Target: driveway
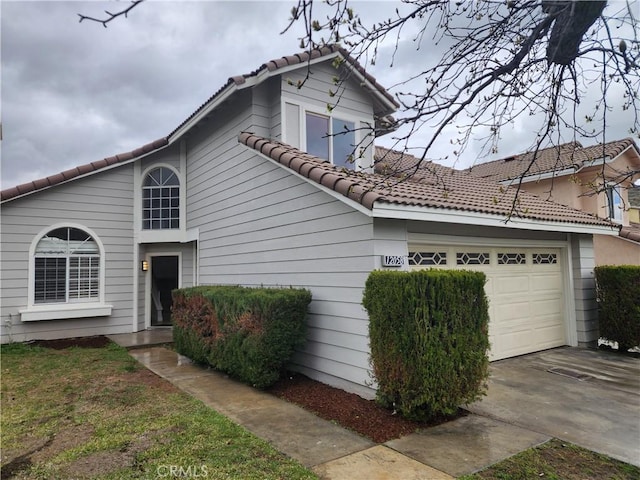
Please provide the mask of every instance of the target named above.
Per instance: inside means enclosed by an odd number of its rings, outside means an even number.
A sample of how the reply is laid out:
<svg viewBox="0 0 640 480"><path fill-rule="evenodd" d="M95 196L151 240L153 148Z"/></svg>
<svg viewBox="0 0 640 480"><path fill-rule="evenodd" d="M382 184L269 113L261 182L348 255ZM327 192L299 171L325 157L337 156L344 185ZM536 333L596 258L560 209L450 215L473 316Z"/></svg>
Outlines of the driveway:
<svg viewBox="0 0 640 480"><path fill-rule="evenodd" d="M474 413L567 441L630 463L640 466L640 359L623 356L609 352L578 348L564 347L491 363L488 395L468 408Z"/></svg>

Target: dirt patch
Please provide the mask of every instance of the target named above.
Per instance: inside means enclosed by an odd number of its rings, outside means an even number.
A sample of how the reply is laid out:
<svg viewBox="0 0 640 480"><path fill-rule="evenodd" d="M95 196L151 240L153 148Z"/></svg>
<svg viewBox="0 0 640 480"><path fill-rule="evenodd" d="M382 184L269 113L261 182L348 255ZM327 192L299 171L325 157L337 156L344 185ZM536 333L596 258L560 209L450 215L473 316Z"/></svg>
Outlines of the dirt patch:
<svg viewBox="0 0 640 480"><path fill-rule="evenodd" d="M429 422L415 422L402 417L380 406L373 401L365 399L359 396L331 386L313 380L303 375L291 373L267 390L270 393L313 412L322 418L333 421L366 437L377 443L382 443L412 433L419 429L434 426L467 414L462 408L455 416L437 418Z"/></svg>
<svg viewBox="0 0 640 480"><path fill-rule="evenodd" d="M60 350L72 347L87 348L102 348L112 343L106 336L99 336L81 337L50 340L35 340L27 343L27 344L53 349Z"/></svg>

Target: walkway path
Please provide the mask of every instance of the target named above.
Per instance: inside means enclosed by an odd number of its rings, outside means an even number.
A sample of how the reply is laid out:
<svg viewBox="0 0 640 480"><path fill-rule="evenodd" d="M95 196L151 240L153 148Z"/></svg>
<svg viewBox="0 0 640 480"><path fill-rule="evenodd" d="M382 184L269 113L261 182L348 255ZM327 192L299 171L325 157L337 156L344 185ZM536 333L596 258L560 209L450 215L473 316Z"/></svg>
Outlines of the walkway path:
<svg viewBox="0 0 640 480"><path fill-rule="evenodd" d="M449 479L479 470L530 447L547 441L550 437L499 421L475 415L471 415L382 444L376 444L357 434L316 416L295 405L230 379L221 373L192 364L187 358L163 347L146 347L131 350L130 354L152 371L260 437L267 440L277 449L311 468L320 478L336 480L380 479L429 480Z"/></svg>

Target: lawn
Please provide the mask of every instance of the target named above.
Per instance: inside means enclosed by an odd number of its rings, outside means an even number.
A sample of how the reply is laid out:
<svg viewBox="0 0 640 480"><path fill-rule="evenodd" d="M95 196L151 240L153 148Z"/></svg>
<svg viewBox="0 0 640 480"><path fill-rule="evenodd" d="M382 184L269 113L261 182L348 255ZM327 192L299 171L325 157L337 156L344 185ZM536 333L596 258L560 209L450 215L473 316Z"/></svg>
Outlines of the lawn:
<svg viewBox="0 0 640 480"><path fill-rule="evenodd" d="M635 480L640 478L640 468L624 463L557 439L553 439L539 446L529 449L473 475L464 476L459 480L528 480L536 478L550 480Z"/></svg>
<svg viewBox="0 0 640 480"><path fill-rule="evenodd" d="M180 478L299 479L317 478L312 472L275 450L270 445L142 367L123 348L113 345L103 348L72 348L56 350L18 344L2 345L1 425L2 429L2 478L30 479L73 478L111 479Z"/></svg>

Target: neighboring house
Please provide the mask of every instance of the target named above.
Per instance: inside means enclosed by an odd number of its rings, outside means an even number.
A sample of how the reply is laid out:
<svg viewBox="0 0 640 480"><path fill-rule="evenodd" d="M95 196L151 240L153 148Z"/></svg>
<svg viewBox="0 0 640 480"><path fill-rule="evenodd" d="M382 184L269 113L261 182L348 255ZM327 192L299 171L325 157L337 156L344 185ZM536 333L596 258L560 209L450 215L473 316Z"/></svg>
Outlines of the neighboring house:
<svg viewBox="0 0 640 480"><path fill-rule="evenodd" d="M267 62L250 74L232 78L168 136L139 149L2 191L0 323L2 342L132 332L170 323L170 289L205 284L229 284L306 287L313 293L308 320L308 340L292 361L292 367L318 380L370 397L368 318L361 304L365 281L373 269L458 268L483 270L488 275L487 292L490 299L492 360L563 345L592 344L598 337L593 281L593 235L618 235L608 221L522 192L514 206L514 191L432 163L417 166L417 158L384 149L363 148L353 164L345 161L353 144L372 144L362 133L370 126L385 132L397 105L392 96L343 51L333 46ZM343 79L337 96L330 95L336 75ZM418 171L410 180L396 173L413 169ZM328 138L327 133L343 131L348 133ZM375 156L377 174L370 170ZM295 86L309 75L303 88Z"/></svg>
<svg viewBox="0 0 640 480"><path fill-rule="evenodd" d="M630 224L640 224L640 190L640 186L634 186L629 188L628 192L629 208L628 212ZM640 225L636 226L640 229Z"/></svg>
<svg viewBox="0 0 640 480"><path fill-rule="evenodd" d="M640 148L631 138L603 144L585 147L576 142L539 150L535 156L530 152L476 165L468 170L472 175L488 180L497 181L505 185L517 186L526 191L547 199L608 219L620 226L619 238L595 235L594 242L596 265L640 264L640 227L632 200L633 181L640 179Z"/></svg>

